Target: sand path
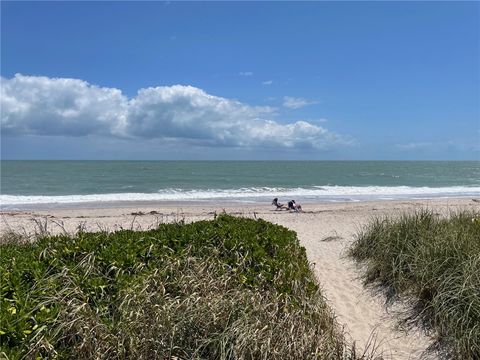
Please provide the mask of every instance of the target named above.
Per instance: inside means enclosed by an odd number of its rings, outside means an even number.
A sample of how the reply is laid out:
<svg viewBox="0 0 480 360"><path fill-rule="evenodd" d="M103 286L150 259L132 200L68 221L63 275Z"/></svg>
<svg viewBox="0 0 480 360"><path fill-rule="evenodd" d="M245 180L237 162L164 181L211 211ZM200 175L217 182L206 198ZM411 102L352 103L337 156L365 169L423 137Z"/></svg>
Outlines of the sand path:
<svg viewBox="0 0 480 360"><path fill-rule="evenodd" d="M353 262L345 256L345 251L354 240L355 233L374 215L391 214L428 207L439 213L445 213L451 210L470 208L479 209L479 203L466 199L439 199L416 201L394 201L330 204L306 204L304 213L298 214L285 211L273 211L271 207L262 205L234 206L193 206L165 205L99 209L73 209L27 212L3 212L0 231L4 232L10 229L15 231L38 232L43 223L48 225L47 230L54 233L63 231L74 232L79 225L87 231L97 231L101 229L115 230L121 228L146 229L153 227L160 222L169 222L178 220L193 221L213 218L214 214L223 211L236 215L260 218L285 226L297 232L300 242L306 249L309 260L314 263L316 274L330 305L336 314L338 322L346 329L348 341L355 342L359 349L364 349L375 338L375 344L386 359L405 359L436 358L435 354L424 353L431 343L427 335L418 330L403 331L396 328L395 316L385 306L385 297L373 293L364 287L359 276L361 272Z"/></svg>
<svg viewBox="0 0 480 360"><path fill-rule="evenodd" d="M385 298L365 289L359 276L360 272L356 265L345 256L345 251L354 240L354 235L361 226L367 222L373 210L361 208L355 206L350 208L336 209L317 209L321 213L311 214L300 214L294 217L270 219L270 220L295 230L302 245L306 248L308 257L315 265L315 270L324 294L335 313L338 321L346 330L348 339L355 342L362 351L369 346L377 346L379 351L388 359L408 359L435 358L435 356L424 354L430 343L428 338L418 330L405 332L397 329L395 319L387 310L385 306ZM342 222L342 226L337 225Z"/></svg>

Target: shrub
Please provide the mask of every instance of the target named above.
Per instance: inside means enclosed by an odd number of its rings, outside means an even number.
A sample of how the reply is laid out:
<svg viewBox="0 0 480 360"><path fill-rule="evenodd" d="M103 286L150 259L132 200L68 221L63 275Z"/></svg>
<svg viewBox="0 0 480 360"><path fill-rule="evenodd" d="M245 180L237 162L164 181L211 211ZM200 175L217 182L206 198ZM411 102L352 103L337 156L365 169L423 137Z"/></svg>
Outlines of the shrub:
<svg viewBox="0 0 480 360"><path fill-rule="evenodd" d="M422 210L412 214L405 214L395 218L389 217L373 219L358 236L350 251L350 255L365 264L365 282L382 286L391 294L404 296L414 301L411 311L403 320L408 323L416 323L420 322L434 333L436 344L444 350L449 357L460 359L480 359L480 230L479 213L470 211L453 213L447 218L439 216L428 210Z"/></svg>
<svg viewBox="0 0 480 360"><path fill-rule="evenodd" d="M207 359L356 359L355 348L347 349L343 336L323 298L308 263L304 248L300 247L294 231L260 220L242 219L224 215L213 221L205 221L189 224L165 224L154 230L141 232L123 231L112 233L80 233L73 237L65 236L44 237L34 244L16 244L9 242L1 246L0 270L2 279L1 296L1 350L6 358L31 358L164 359L173 357Z"/></svg>

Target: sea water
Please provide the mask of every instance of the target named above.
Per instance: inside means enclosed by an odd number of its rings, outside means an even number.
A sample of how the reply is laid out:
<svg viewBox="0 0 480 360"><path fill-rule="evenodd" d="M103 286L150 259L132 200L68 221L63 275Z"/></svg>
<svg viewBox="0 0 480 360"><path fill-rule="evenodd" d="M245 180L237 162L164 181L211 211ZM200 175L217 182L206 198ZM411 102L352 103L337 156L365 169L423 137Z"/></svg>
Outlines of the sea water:
<svg viewBox="0 0 480 360"><path fill-rule="evenodd" d="M480 161L474 161L1 161L0 205L3 210L51 207L90 206L114 206L119 203L152 202L250 202L270 202L273 197L279 197L281 201L295 199L301 202L326 202L447 197L480 197Z"/></svg>

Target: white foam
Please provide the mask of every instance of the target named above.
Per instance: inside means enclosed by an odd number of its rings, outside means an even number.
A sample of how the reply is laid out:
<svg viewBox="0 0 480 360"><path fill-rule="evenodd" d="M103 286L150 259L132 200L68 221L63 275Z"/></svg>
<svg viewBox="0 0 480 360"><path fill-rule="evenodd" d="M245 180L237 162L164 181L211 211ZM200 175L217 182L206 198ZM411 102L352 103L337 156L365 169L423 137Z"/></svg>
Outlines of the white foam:
<svg viewBox="0 0 480 360"><path fill-rule="evenodd" d="M309 188L286 188L260 187L232 189L185 190L179 189L167 189L161 190L156 193L126 193L104 194L74 195L47 196L35 195L0 195L0 203L2 207L18 205L96 203L154 201L182 201L225 200L238 201L242 200L259 201L274 197L278 197L284 200L292 198L310 201L352 201L376 199L386 199L444 197L480 196L480 187L464 187L460 186L435 188L429 187L417 187L399 186L393 187L371 186L318 186Z"/></svg>

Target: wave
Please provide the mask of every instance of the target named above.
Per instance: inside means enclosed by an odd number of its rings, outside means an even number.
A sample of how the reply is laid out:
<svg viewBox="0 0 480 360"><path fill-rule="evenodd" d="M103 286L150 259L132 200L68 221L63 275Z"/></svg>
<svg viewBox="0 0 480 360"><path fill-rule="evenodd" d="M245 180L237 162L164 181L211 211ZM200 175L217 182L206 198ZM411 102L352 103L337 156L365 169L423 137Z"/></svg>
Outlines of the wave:
<svg viewBox="0 0 480 360"><path fill-rule="evenodd" d="M320 202L337 201L350 201L390 199L445 197L455 197L480 196L480 187L464 187L460 186L435 188L431 187L420 187L398 186L393 187L375 186L316 186L308 188L289 188L259 187L232 189L187 190L179 189L164 189L154 193L123 193L101 194L45 196L41 195L0 195L0 203L2 208L20 205L61 204L102 203L129 202L174 201L222 201L264 201L269 198L278 197L285 200L292 198L305 201L316 201Z"/></svg>

